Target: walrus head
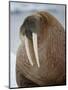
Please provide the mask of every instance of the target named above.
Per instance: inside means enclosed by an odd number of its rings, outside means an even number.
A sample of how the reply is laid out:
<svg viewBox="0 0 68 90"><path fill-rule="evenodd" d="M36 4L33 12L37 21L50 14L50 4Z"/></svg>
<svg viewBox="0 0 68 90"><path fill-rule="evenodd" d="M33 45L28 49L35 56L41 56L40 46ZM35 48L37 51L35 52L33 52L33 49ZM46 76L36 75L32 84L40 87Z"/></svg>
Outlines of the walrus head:
<svg viewBox="0 0 68 90"><path fill-rule="evenodd" d="M35 58L34 61L35 59L38 66L39 67L40 67L40 63L38 53L38 49L39 45L43 42L43 40L46 40L47 35L48 31L48 29L53 29L53 27L57 26L55 27L60 26L62 28L61 24L59 23L55 17L46 12L39 12L37 13L27 17L24 21L24 22L20 29L20 36L22 41L22 36L24 36L25 40L25 45L26 51L28 58L29 61L32 66L33 66L33 60L32 62L33 58ZM47 41L44 41L45 42Z"/></svg>
<svg viewBox="0 0 68 90"><path fill-rule="evenodd" d="M20 32L21 40L23 35L25 39L25 44L26 52L30 63L33 67L33 60L32 62L33 56L34 54L35 58L35 59L37 63L38 67L40 67L40 63L38 53L38 33L42 31L40 30L44 30L44 28L47 24L47 19L45 18L46 19L42 18L43 17L39 14L40 15L36 14L36 15L29 16L25 19L23 24L20 29ZM34 50L31 50L32 49ZM31 53L31 51L32 51L32 52Z"/></svg>

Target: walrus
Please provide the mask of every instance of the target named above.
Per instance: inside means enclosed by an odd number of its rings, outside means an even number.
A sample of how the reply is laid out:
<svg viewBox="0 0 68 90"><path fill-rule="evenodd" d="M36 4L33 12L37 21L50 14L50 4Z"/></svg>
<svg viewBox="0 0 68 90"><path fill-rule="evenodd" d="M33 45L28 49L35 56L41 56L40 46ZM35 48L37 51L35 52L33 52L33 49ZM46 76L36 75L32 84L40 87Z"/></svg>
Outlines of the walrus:
<svg viewBox="0 0 68 90"><path fill-rule="evenodd" d="M63 27L59 21L59 20L56 19L56 17L47 12L43 11L40 11L25 18L24 22L23 23L20 28L20 34L21 44L19 46L16 57L16 79L18 87L25 87L40 86L57 85L64 85L66 83L65 68L65 31Z"/></svg>

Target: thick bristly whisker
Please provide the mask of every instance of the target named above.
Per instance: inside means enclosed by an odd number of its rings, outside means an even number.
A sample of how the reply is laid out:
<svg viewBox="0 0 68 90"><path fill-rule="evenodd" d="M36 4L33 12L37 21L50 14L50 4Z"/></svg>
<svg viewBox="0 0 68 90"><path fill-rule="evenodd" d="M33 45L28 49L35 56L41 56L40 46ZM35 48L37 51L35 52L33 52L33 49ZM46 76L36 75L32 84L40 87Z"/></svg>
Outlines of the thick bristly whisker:
<svg viewBox="0 0 68 90"><path fill-rule="evenodd" d="M33 43L34 51L36 59L36 60L38 67L40 67L39 56L38 57L38 52L37 39L37 34L36 33L32 33Z"/></svg>
<svg viewBox="0 0 68 90"><path fill-rule="evenodd" d="M33 66L32 58L31 57L30 52L29 48L30 50L29 45L29 41L27 37L26 36L25 34L24 38L25 36L25 47L28 58L29 61L32 66Z"/></svg>

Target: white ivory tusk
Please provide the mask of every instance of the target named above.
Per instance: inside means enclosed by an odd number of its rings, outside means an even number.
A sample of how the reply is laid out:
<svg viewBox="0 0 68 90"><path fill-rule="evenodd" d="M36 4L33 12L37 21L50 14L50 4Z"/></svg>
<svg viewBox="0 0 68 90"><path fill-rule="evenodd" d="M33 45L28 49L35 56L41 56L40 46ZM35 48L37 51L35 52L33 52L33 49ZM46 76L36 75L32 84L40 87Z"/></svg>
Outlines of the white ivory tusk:
<svg viewBox="0 0 68 90"><path fill-rule="evenodd" d="M36 33L32 33L33 42L33 46L36 59L36 60L38 67L40 67L39 56L38 57L38 52L37 39L37 34Z"/></svg>
<svg viewBox="0 0 68 90"><path fill-rule="evenodd" d="M24 38L25 36L25 45L26 51L28 58L29 61L32 66L33 66L32 58L31 58L29 45L29 41L27 37L26 36L25 34Z"/></svg>

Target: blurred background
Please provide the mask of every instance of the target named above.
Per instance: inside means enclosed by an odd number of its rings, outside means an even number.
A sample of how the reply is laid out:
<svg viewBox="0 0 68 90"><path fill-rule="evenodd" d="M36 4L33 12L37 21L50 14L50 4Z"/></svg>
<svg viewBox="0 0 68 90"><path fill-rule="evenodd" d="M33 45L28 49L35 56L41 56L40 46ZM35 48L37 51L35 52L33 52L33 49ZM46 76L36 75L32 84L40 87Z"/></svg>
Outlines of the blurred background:
<svg viewBox="0 0 68 90"><path fill-rule="evenodd" d="M17 50L21 42L20 43L19 35L20 27L23 23L24 19L28 16L36 12L41 11L46 11L50 13L56 17L62 25L64 28L65 30L65 5L61 5L49 4L33 3L25 3L21 2L23 3L19 2L10 2L10 87L12 88L17 87L16 80L16 71L15 70L16 66L15 68L16 62L16 56Z"/></svg>

